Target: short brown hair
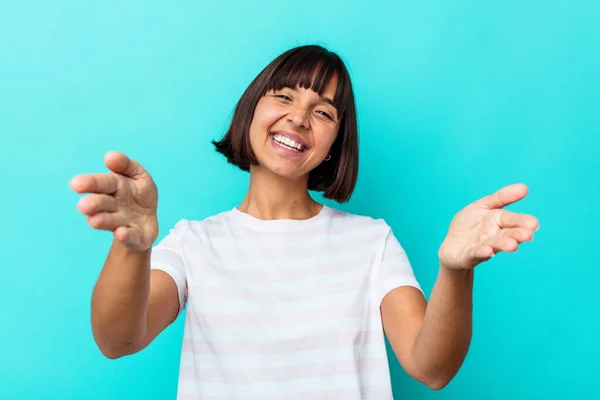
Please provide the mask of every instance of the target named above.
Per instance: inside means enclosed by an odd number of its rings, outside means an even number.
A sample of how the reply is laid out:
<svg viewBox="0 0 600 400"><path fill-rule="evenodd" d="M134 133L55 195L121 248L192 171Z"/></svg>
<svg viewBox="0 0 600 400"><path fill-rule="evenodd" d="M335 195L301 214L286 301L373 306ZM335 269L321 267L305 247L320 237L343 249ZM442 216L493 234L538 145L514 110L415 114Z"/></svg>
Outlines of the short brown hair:
<svg viewBox="0 0 600 400"><path fill-rule="evenodd" d="M249 134L250 127L256 106L261 97L271 90L279 90L285 87L295 88L300 87L313 90L322 95L332 77L337 75L337 87L333 102L339 115L340 123L338 135L330 151L331 159L322 163L309 173L308 189L324 192L323 197L342 203L348 201L354 191L358 174L358 131L354 96L350 77L344 63L337 54L317 45L307 45L288 50L275 59L254 79L238 101L229 129L220 141L213 141L217 151L226 156L228 162L247 172L251 165L259 165L250 145Z"/></svg>

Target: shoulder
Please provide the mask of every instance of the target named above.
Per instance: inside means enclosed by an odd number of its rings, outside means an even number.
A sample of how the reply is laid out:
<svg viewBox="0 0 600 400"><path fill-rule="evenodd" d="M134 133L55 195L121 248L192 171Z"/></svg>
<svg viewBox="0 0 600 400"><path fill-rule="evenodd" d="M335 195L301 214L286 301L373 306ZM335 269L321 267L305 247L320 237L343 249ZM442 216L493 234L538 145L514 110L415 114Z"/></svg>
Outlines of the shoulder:
<svg viewBox="0 0 600 400"><path fill-rule="evenodd" d="M387 222L382 218L375 218L371 216L343 211L335 208L329 208L329 212L332 224L346 231L355 229L377 231L387 235L391 229Z"/></svg>
<svg viewBox="0 0 600 400"><path fill-rule="evenodd" d="M175 234L181 237L192 234L197 235L201 233L221 228L229 224L231 220L231 210L212 215L202 219L198 219L180 218L170 229L170 233Z"/></svg>

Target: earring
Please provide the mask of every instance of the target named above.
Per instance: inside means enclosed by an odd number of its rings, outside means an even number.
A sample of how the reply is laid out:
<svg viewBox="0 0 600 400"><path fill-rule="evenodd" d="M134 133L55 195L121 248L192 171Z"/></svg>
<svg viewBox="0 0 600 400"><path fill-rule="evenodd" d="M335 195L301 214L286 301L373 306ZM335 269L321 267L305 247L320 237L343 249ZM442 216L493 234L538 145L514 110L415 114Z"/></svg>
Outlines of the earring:
<svg viewBox="0 0 600 400"><path fill-rule="evenodd" d="M327 157L323 160L325 161L329 161L331 159L331 155L327 155Z"/></svg>

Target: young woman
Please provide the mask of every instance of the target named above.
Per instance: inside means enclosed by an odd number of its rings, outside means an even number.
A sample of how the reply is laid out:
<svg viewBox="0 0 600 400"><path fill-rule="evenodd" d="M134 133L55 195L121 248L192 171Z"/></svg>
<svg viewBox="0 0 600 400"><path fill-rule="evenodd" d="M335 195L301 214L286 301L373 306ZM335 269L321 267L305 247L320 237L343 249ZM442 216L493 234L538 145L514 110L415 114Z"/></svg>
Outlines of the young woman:
<svg viewBox="0 0 600 400"><path fill-rule="evenodd" d="M109 174L78 175L70 183L75 192L90 193L77 204L92 228L113 231L114 241L92 295L92 330L99 349L110 359L140 352L187 307L181 362L178 395L181 399L391 399L392 395L384 337L385 332L400 363L411 376L433 389L442 389L458 371L468 350L471 334L471 308L474 267L497 253L515 251L520 243L531 240L539 222L533 216L506 211L501 208L522 199L528 191L524 185L510 185L465 207L456 215L439 250L439 275L427 304L404 251L385 221L343 212L316 202L308 190L323 192L324 197L342 203L350 198L357 178L358 162L357 125L352 85L346 67L336 54L318 46L302 46L288 51L276 58L257 76L239 100L230 128L222 140L213 143L229 162L250 173L248 193L238 206L201 221L181 219L158 244L157 189L149 173L137 162L120 153L109 152L104 158Z"/></svg>

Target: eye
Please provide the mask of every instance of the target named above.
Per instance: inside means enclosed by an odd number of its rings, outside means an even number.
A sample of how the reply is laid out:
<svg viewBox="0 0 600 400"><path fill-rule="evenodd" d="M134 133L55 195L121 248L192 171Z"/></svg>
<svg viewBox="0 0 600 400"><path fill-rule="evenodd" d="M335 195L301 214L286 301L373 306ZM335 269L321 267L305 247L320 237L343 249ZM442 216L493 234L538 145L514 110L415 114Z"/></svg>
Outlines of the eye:
<svg viewBox="0 0 600 400"><path fill-rule="evenodd" d="M326 112L322 110L317 110L317 114L318 113L323 116L333 121L333 119L331 115Z"/></svg>
<svg viewBox="0 0 600 400"><path fill-rule="evenodd" d="M278 99L287 101L291 101L291 98L283 94L275 94L274 97Z"/></svg>

